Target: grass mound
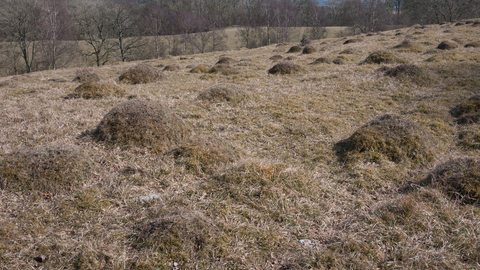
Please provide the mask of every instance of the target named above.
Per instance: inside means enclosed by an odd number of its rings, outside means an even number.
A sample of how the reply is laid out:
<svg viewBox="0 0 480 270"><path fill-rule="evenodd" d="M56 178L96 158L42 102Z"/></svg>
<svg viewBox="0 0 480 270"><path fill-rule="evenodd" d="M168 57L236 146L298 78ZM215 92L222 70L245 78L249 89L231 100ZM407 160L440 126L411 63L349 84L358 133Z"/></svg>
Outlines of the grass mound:
<svg viewBox="0 0 480 270"><path fill-rule="evenodd" d="M453 40L445 40L440 43L437 48L441 50L450 50L455 49L459 47L459 44Z"/></svg>
<svg viewBox="0 0 480 270"><path fill-rule="evenodd" d="M194 211L181 209L166 211L158 210L151 214L152 218L146 218L134 228L134 233L131 238L133 247L139 250L147 251L149 253L156 253L155 262L150 262L150 265L167 265L173 261L184 269L194 269L198 262L211 262L211 251L219 249L220 230L215 225L212 220L202 213ZM208 268L205 264L203 269Z"/></svg>
<svg viewBox="0 0 480 270"><path fill-rule="evenodd" d="M470 42L465 45L464 47L467 48L475 48L480 47L480 41L473 41L475 42Z"/></svg>
<svg viewBox="0 0 480 270"><path fill-rule="evenodd" d="M460 124L464 124L479 123L480 121L480 95L475 95L461 103L455 107L450 111L451 115L457 118L457 122Z"/></svg>
<svg viewBox="0 0 480 270"><path fill-rule="evenodd" d="M466 24L465 22L458 22L454 25L457 26L462 26Z"/></svg>
<svg viewBox="0 0 480 270"><path fill-rule="evenodd" d="M409 39L406 39L403 41L398 45L393 47L395 49L397 49L402 52L421 52L422 50L417 43Z"/></svg>
<svg viewBox="0 0 480 270"><path fill-rule="evenodd" d="M275 61L277 61L282 59L284 58L280 55L275 55L271 57L268 59Z"/></svg>
<svg viewBox="0 0 480 270"><path fill-rule="evenodd" d="M232 64L238 62L234 59L229 57L221 57L217 62L216 64L228 64L226 65Z"/></svg>
<svg viewBox="0 0 480 270"><path fill-rule="evenodd" d="M297 53L302 51L302 47L300 46L292 46L287 53Z"/></svg>
<svg viewBox="0 0 480 270"><path fill-rule="evenodd" d="M480 203L480 161L478 158L468 157L463 158L459 158L448 161L436 167L427 177L426 182L428 184L438 187L454 199L459 200L464 203Z"/></svg>
<svg viewBox="0 0 480 270"><path fill-rule="evenodd" d="M300 66L297 65L291 62L285 61L283 62L281 62L275 65L271 68L268 71L269 74L283 74L281 75L288 74L292 74L297 72L301 70Z"/></svg>
<svg viewBox="0 0 480 270"><path fill-rule="evenodd" d="M415 65L411 64L403 64L389 69L385 72L386 77L387 76L395 77L404 76L411 77L420 76L424 74L423 70L419 67Z"/></svg>
<svg viewBox="0 0 480 270"><path fill-rule="evenodd" d="M331 62L337 65L343 65L347 63L345 59L338 57L336 58Z"/></svg>
<svg viewBox="0 0 480 270"><path fill-rule="evenodd" d="M212 73L225 75L229 75L238 74L239 72L238 70L234 68L227 64L217 64L211 68L208 72L208 73Z"/></svg>
<svg viewBox="0 0 480 270"><path fill-rule="evenodd" d="M175 64L171 64L171 65L164 66L166 67L162 70L165 71L175 71L180 70L180 66L179 66Z"/></svg>
<svg viewBox="0 0 480 270"><path fill-rule="evenodd" d="M387 51L376 51L369 55L361 64L384 64L401 63L405 63L405 61L397 57L394 53Z"/></svg>
<svg viewBox="0 0 480 270"><path fill-rule="evenodd" d="M346 40L343 44L345 45L346 44L358 43L363 41L364 40L360 39L356 38L358 39L350 39Z"/></svg>
<svg viewBox="0 0 480 270"><path fill-rule="evenodd" d="M92 161L74 145L70 145L56 144L52 143L31 148L22 149L5 156L0 162L0 188L15 191L33 191L57 193L75 188L87 177L92 165Z"/></svg>
<svg viewBox="0 0 480 270"><path fill-rule="evenodd" d="M244 91L235 85L229 84L219 84L221 85L216 85L208 88L198 95L197 99L212 102L222 102L224 101L236 103L240 102L245 99L246 95Z"/></svg>
<svg viewBox="0 0 480 270"><path fill-rule="evenodd" d="M210 68L204 65L198 65L189 71L191 72L189 73L207 73L210 69Z"/></svg>
<svg viewBox="0 0 480 270"><path fill-rule="evenodd" d="M164 152L172 149L179 144L184 142L190 135L190 130L180 118L166 107L159 103L147 100L139 100L135 99L119 104L107 113L92 134L96 140L113 144L126 145L131 145L147 147L157 152Z"/></svg>
<svg viewBox="0 0 480 270"><path fill-rule="evenodd" d="M331 64L332 62L329 58L323 57L317 59L313 62L309 64L311 65L324 64Z"/></svg>
<svg viewBox="0 0 480 270"><path fill-rule="evenodd" d="M109 96L122 96L126 95L126 91L123 88L113 84L100 84L92 82L85 82L76 88L73 93L67 96L67 98L75 98L92 99L103 98Z"/></svg>
<svg viewBox="0 0 480 270"><path fill-rule="evenodd" d="M100 77L96 74L88 70L79 70L81 71L77 71L74 80L73 78L73 82L77 82L81 83L88 82L96 82L100 81Z"/></svg>
<svg viewBox="0 0 480 270"><path fill-rule="evenodd" d="M129 84L142 84L159 81L162 77L161 73L157 69L152 66L148 64L143 63L132 67L122 74L119 78L121 82Z"/></svg>
<svg viewBox="0 0 480 270"><path fill-rule="evenodd" d="M349 48L344 50L340 52L338 53L340 54L355 54L355 51L353 49Z"/></svg>
<svg viewBox="0 0 480 270"><path fill-rule="evenodd" d="M416 163L424 163L432 161L434 156L433 152L434 144L434 139L424 128L405 117L395 114L386 114L369 122L357 130L352 136L345 140L338 143L336 146L337 153L346 161L368 160L376 162L385 159L398 163L403 161L410 160Z"/></svg>
<svg viewBox="0 0 480 270"><path fill-rule="evenodd" d="M306 46L305 48L304 46L304 50L303 48L302 54L311 54L317 51L316 50L314 47L310 46Z"/></svg>

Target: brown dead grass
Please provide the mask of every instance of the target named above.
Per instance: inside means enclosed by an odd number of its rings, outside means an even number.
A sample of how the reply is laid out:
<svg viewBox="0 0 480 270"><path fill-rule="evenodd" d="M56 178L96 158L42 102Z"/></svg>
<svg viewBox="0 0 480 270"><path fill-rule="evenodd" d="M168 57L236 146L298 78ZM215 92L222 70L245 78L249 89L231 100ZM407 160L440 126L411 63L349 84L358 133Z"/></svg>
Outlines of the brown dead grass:
<svg viewBox="0 0 480 270"><path fill-rule="evenodd" d="M364 64L384 64L401 63L405 63L405 60L401 59L394 54L394 53L387 51L377 51L372 53L361 63Z"/></svg>
<svg viewBox="0 0 480 270"><path fill-rule="evenodd" d="M279 75L291 74L295 73L301 70L300 66L297 65L291 62L285 61L275 65L271 68L268 71L269 74L281 74Z"/></svg>
<svg viewBox="0 0 480 270"><path fill-rule="evenodd" d="M222 102L226 101L227 102L238 103L244 100L246 96L245 91L239 87L235 85L229 84L221 84L210 87L202 92L197 96L197 100L201 100L211 102Z"/></svg>
<svg viewBox="0 0 480 270"><path fill-rule="evenodd" d="M459 45L456 41L452 40L445 40L440 43L437 48L441 50L450 50L455 49L459 47Z"/></svg>
<svg viewBox="0 0 480 270"><path fill-rule="evenodd" d="M157 69L152 66L148 64L139 64L124 72L119 78L120 81L127 84L144 84L158 81L162 79L162 75Z"/></svg>
<svg viewBox="0 0 480 270"><path fill-rule="evenodd" d="M174 64L170 65L164 66L166 67L162 70L165 71L177 71L181 69L179 65Z"/></svg>
<svg viewBox="0 0 480 270"><path fill-rule="evenodd" d="M313 62L309 64L311 65L324 64L331 64L332 62L329 58L323 57L317 59Z"/></svg>
<svg viewBox="0 0 480 270"><path fill-rule="evenodd" d="M239 71L235 68L227 64L217 64L211 68L208 72L209 73L219 74L224 75L230 75L239 74Z"/></svg>
<svg viewBox="0 0 480 270"><path fill-rule="evenodd" d="M302 51L302 47L298 46L293 46L286 52L289 53L297 53Z"/></svg>
<svg viewBox="0 0 480 270"><path fill-rule="evenodd" d="M87 69L83 69L76 72L75 77L73 80L73 82L85 83L86 82L96 82L100 81L100 77L98 75Z"/></svg>
<svg viewBox="0 0 480 270"><path fill-rule="evenodd" d="M316 49L314 47L310 46L306 46L306 48L305 46L302 52L302 54L311 54L316 52Z"/></svg>
<svg viewBox="0 0 480 270"><path fill-rule="evenodd" d="M459 104L450 111L452 116L456 117L459 124L465 124L480 123L480 95L475 95Z"/></svg>
<svg viewBox="0 0 480 270"><path fill-rule="evenodd" d="M66 98L76 98L91 99L104 98L110 96L120 97L126 95L126 90L121 87L114 84L101 84L90 82L86 82L75 88L73 93L69 94Z"/></svg>
<svg viewBox="0 0 480 270"><path fill-rule="evenodd" d="M189 71L191 72L189 73L206 73L211 69L207 66L203 65L198 65Z"/></svg>

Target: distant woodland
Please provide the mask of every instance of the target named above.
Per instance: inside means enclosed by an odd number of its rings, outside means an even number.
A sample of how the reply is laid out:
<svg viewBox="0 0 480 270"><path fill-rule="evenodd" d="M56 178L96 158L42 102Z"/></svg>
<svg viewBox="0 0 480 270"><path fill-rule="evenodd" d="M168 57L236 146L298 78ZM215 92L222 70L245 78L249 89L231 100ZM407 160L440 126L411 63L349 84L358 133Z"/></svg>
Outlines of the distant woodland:
<svg viewBox="0 0 480 270"><path fill-rule="evenodd" d="M299 27L308 27L303 38L312 40L324 38L326 26L346 26L348 30L343 35L380 31L413 24L428 24L448 22L462 19L479 17L480 0L330 0L322 3L312 0L47 0L0 0L0 61L1 74L13 74L28 73L39 70L54 69L75 65L73 61L81 56L92 65L100 66L112 61L127 61L156 58L168 55L179 55L201 53L226 49L226 28L237 27L238 47L252 48L277 43L290 42L292 31Z"/></svg>

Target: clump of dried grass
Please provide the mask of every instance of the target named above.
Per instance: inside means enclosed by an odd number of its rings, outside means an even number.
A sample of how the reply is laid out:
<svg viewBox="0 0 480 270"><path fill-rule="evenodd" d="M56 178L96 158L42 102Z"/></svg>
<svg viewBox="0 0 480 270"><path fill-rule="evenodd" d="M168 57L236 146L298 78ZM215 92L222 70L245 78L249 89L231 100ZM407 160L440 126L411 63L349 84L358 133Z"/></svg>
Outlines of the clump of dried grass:
<svg viewBox="0 0 480 270"><path fill-rule="evenodd" d="M331 62L337 65L343 65L347 63L346 60L340 57L338 57L336 58Z"/></svg>
<svg viewBox="0 0 480 270"><path fill-rule="evenodd" d="M5 156L0 162L0 188L15 191L33 191L57 193L70 190L81 185L82 181L86 180L93 164L92 160L76 146L57 143L50 144L37 146L37 147L21 149Z"/></svg>
<svg viewBox="0 0 480 270"><path fill-rule="evenodd" d="M232 64L237 62L238 61L234 59L229 57L221 57L217 62L216 64L228 64L226 65Z"/></svg>
<svg viewBox="0 0 480 270"><path fill-rule="evenodd" d="M386 70L385 75L388 76L395 77L404 76L411 77L420 76L424 74L423 70L419 67L415 65L411 64L403 64Z"/></svg>
<svg viewBox="0 0 480 270"><path fill-rule="evenodd" d="M425 181L427 184L439 188L451 197L464 203L480 203L480 160L475 157L464 157L450 160L438 166L430 173Z"/></svg>
<svg viewBox="0 0 480 270"><path fill-rule="evenodd" d="M475 95L454 107L450 112L453 116L457 118L457 123L462 124L480 123L480 95Z"/></svg>
<svg viewBox="0 0 480 270"><path fill-rule="evenodd" d="M203 65L197 65L196 67L190 70L190 73L206 73L211 69L207 66Z"/></svg>
<svg viewBox="0 0 480 270"><path fill-rule="evenodd" d="M244 90L237 86L232 84L221 84L210 87L202 92L197 96L197 100L200 100L212 102L221 102L225 101L234 103L238 103L244 100L246 96L246 94Z"/></svg>
<svg viewBox="0 0 480 270"><path fill-rule="evenodd" d="M85 82L76 88L72 94L70 94L66 97L67 99L74 98L93 99L102 98L110 96L115 96L117 97L126 95L126 91L122 87L112 84L100 84L92 82Z"/></svg>
<svg viewBox="0 0 480 270"><path fill-rule="evenodd" d="M406 39L403 41L398 45L393 47L393 48L398 49L402 52L421 52L422 50L417 43L409 39Z"/></svg>
<svg viewBox="0 0 480 270"><path fill-rule="evenodd" d="M211 68L208 72L208 73L212 73L226 75L230 75L239 74L239 71L236 69L227 64L217 64Z"/></svg>
<svg viewBox="0 0 480 270"><path fill-rule="evenodd" d="M431 134L423 127L403 116L395 114L386 114L369 122L357 130L352 136L345 140L337 143L336 148L337 152L343 160L350 161L364 160L375 161L380 161L384 158L397 163L403 161L410 160L416 163L424 163L432 161L434 157L435 141Z"/></svg>
<svg viewBox="0 0 480 270"><path fill-rule="evenodd" d="M475 48L480 47L480 41L475 41L467 43L464 47L467 48Z"/></svg>
<svg viewBox="0 0 480 270"><path fill-rule="evenodd" d="M179 66L175 64L171 64L171 65L164 66L166 67L162 70L165 71L175 71L180 70L180 66Z"/></svg>
<svg viewBox="0 0 480 270"><path fill-rule="evenodd" d="M288 74L292 74L297 72L301 70L300 66L297 65L291 62L285 61L283 62L281 62L275 65L271 68L268 71L269 74L282 74L280 75Z"/></svg>
<svg viewBox="0 0 480 270"><path fill-rule="evenodd" d="M107 113L92 134L96 140L105 142L111 144L140 146L149 148L156 152L163 152L168 151L180 144L184 142L189 138L191 131L182 120L168 108L159 103L147 100L141 100L135 99L119 104Z"/></svg>
<svg viewBox="0 0 480 270"><path fill-rule="evenodd" d="M302 54L311 54L317 51L316 50L313 46L308 46L304 47L304 48L302 52Z"/></svg>
<svg viewBox="0 0 480 270"><path fill-rule="evenodd" d="M382 64L401 63L405 63L405 61L397 57L394 53L387 51L377 51L372 53L360 64Z"/></svg>
<svg viewBox="0 0 480 270"><path fill-rule="evenodd" d="M345 45L346 44L358 43L363 41L362 39L356 38L354 39L350 39L346 40L343 44Z"/></svg>
<svg viewBox="0 0 480 270"><path fill-rule="evenodd" d="M82 69L84 70L78 70L73 80L73 82L77 82L81 83L88 82L96 82L100 81L100 77L96 74L87 69Z"/></svg>
<svg viewBox="0 0 480 270"><path fill-rule="evenodd" d="M459 47L459 45L456 41L452 40L445 40L440 43L437 48L441 50L450 50L455 49Z"/></svg>
<svg viewBox="0 0 480 270"><path fill-rule="evenodd" d="M325 57L322 57L317 59L313 62L309 64L311 65L324 64L331 64L332 62L329 58Z"/></svg>
<svg viewBox="0 0 480 270"><path fill-rule="evenodd" d="M268 59L275 61L277 61L282 59L284 58L280 55L275 55L271 57Z"/></svg>
<svg viewBox="0 0 480 270"><path fill-rule="evenodd" d="M463 22L458 22L454 25L457 26L463 26L467 23Z"/></svg>
<svg viewBox="0 0 480 270"><path fill-rule="evenodd" d="M293 46L286 52L289 53L297 53L302 51L302 47L300 46Z"/></svg>
<svg viewBox="0 0 480 270"><path fill-rule="evenodd" d="M152 66L148 64L143 63L132 67L122 74L119 78L121 82L129 84L144 84L158 81L162 79L162 75L157 69Z"/></svg>
<svg viewBox="0 0 480 270"><path fill-rule="evenodd" d="M340 54L355 54L355 51L353 49L349 48L344 50L340 52L338 53Z"/></svg>

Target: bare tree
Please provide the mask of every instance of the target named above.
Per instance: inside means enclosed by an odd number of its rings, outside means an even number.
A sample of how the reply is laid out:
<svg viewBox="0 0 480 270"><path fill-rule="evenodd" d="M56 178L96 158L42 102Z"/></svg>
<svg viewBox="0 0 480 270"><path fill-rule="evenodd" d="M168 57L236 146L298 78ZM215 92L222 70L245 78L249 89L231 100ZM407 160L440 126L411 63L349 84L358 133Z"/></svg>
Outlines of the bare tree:
<svg viewBox="0 0 480 270"><path fill-rule="evenodd" d="M160 3L156 2L146 7L143 14L144 21L143 22L147 29L147 33L153 34L154 38L155 46L156 58L158 58L165 53L159 49L163 47L162 44L161 37L165 32L165 28L167 17L167 12L162 8Z"/></svg>

